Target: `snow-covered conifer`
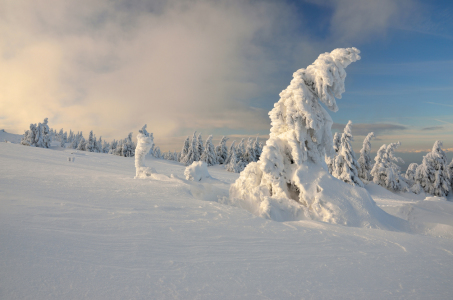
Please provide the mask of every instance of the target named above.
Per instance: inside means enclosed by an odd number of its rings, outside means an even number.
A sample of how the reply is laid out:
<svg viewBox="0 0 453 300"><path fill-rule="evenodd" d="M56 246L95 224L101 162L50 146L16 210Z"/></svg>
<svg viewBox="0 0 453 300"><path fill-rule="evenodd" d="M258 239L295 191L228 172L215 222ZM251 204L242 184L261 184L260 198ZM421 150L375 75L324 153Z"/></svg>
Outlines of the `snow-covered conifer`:
<svg viewBox="0 0 453 300"><path fill-rule="evenodd" d="M198 140L196 134L196 132L194 132L191 143L190 143L187 154L182 158L181 157L181 162L187 166L191 165L194 161L198 161Z"/></svg>
<svg viewBox="0 0 453 300"><path fill-rule="evenodd" d="M109 153L110 144L104 140L103 143L101 150L101 153Z"/></svg>
<svg viewBox="0 0 453 300"><path fill-rule="evenodd" d="M187 137L182 148L179 161L181 162L185 157L188 153L190 145L190 140L188 135Z"/></svg>
<svg viewBox="0 0 453 300"><path fill-rule="evenodd" d="M201 160L201 157L204 152L204 147L201 132L198 136L198 156L196 160L197 161Z"/></svg>
<svg viewBox="0 0 453 300"><path fill-rule="evenodd" d="M315 219L336 221L334 215L343 215L342 207L355 207L353 201L324 194L320 197L324 188L336 183L328 173L324 158L334 156L331 128L333 121L321 103L334 112L338 110L335 98L340 98L344 91L345 69L349 64L360 59L359 52L355 47L345 49L336 49L329 53L321 54L313 64L304 69L300 69L293 74L293 78L289 86L280 93L280 99L269 114L271 121L270 139L268 139L258 162L253 162L248 165L230 189L230 197L241 199L250 202L255 201L259 203L259 214L271 217L274 204L278 207L290 207L306 216L311 216ZM356 208L355 212L365 219L369 217L369 213L362 213L363 209ZM361 205L373 206L372 200L368 196L366 205L361 199ZM344 187L344 190L353 190L357 193L363 193L351 187ZM345 206L339 202L348 202L349 204ZM335 206L335 211L328 208ZM316 177L309 180L312 176Z"/></svg>
<svg viewBox="0 0 453 300"><path fill-rule="evenodd" d="M236 151L237 149L236 147L232 147L231 149L230 147L230 158L228 163L226 166L226 170L230 172L239 173L242 171L241 164L242 161L239 159ZM233 143L234 145L234 140Z"/></svg>
<svg viewBox="0 0 453 300"><path fill-rule="evenodd" d="M82 137L84 136L82 136L79 143L78 142L77 150L86 151L87 151L86 146L86 142L84 138Z"/></svg>
<svg viewBox="0 0 453 300"><path fill-rule="evenodd" d="M374 136L374 132L370 132L366 137L363 142L363 144L362 148L360 152L360 157L358 160L359 165L358 174L359 176L362 180L371 181L372 179L370 172L373 166L373 162L370 156L371 150L371 140Z"/></svg>
<svg viewBox="0 0 453 300"><path fill-rule="evenodd" d="M113 151L113 153L114 155L123 156L123 139L122 141L121 139L117 141L116 146Z"/></svg>
<svg viewBox="0 0 453 300"><path fill-rule="evenodd" d="M349 184L353 185L364 186L358 175L358 170L360 166L355 157L355 154L352 147L351 142L353 139L351 128L352 123L350 120L345 127L343 133L341 137L341 142L337 156L335 158L332 175L337 178Z"/></svg>
<svg viewBox="0 0 453 300"><path fill-rule="evenodd" d="M416 168L417 170L418 164L416 163L411 163L410 165L409 163L408 169L406 171L405 175L406 179L407 179L414 182L415 180Z"/></svg>
<svg viewBox="0 0 453 300"><path fill-rule="evenodd" d="M394 151L400 146L400 142L396 143L392 143L388 145L382 145L380 149L379 149L375 158L375 163L370 173L373 178L373 182L386 188L392 191L407 191L408 187L405 178L402 177L400 173L400 167L395 163L405 163L402 159L394 156Z"/></svg>
<svg viewBox="0 0 453 300"><path fill-rule="evenodd" d="M135 145L133 141L132 140L132 133L133 132L129 133L127 138L125 139L124 139L122 147L123 147L122 154L125 157L133 157L135 154Z"/></svg>
<svg viewBox="0 0 453 300"><path fill-rule="evenodd" d="M154 149L153 154L155 158L160 158L158 159L162 158L161 151L159 146L155 146Z"/></svg>
<svg viewBox="0 0 453 300"><path fill-rule="evenodd" d="M74 138L74 133L71 129L68 136L68 143L72 143L72 142Z"/></svg>
<svg viewBox="0 0 453 300"><path fill-rule="evenodd" d="M102 136L98 139L100 140L95 140L95 152L99 153L103 153L103 145Z"/></svg>
<svg viewBox="0 0 453 300"><path fill-rule="evenodd" d="M235 156L236 155L235 146L235 141L233 141L228 151L228 155L227 158L224 163L225 165L229 164L230 161L232 156L233 156L233 152Z"/></svg>
<svg viewBox="0 0 453 300"><path fill-rule="evenodd" d="M262 144L258 141L258 137L257 136L254 142L255 161L258 161L261 155L262 151Z"/></svg>
<svg viewBox="0 0 453 300"><path fill-rule="evenodd" d="M228 139L227 137L223 136L219 144L216 148L217 159L219 164L224 164L228 157L228 149L226 145L226 143Z"/></svg>
<svg viewBox="0 0 453 300"><path fill-rule="evenodd" d="M114 155L115 155L116 150L118 143L119 142L114 139L110 145L109 144L109 148L108 153Z"/></svg>
<svg viewBox="0 0 453 300"><path fill-rule="evenodd" d="M87 141L86 142L86 151L93 152L94 152L95 148L94 140L94 136L93 131L90 131L90 133Z"/></svg>
<svg viewBox="0 0 453 300"><path fill-rule="evenodd" d="M255 144L255 140L254 140L251 138L249 138L247 142L247 145L245 151L244 160L245 160L247 164L251 162L256 162Z"/></svg>
<svg viewBox="0 0 453 300"><path fill-rule="evenodd" d="M212 166L216 164L217 164L217 155L216 155L214 146L212 142L212 135L211 135L207 138L206 143L206 145L205 145L203 154L202 155L200 160L206 162L207 166Z"/></svg>
<svg viewBox="0 0 453 300"><path fill-rule="evenodd" d="M447 167L448 173L449 171L451 186L451 192L453 192L453 158L452 160L448 166Z"/></svg>
<svg viewBox="0 0 453 300"><path fill-rule="evenodd" d="M443 144L442 141L436 141L433 146L432 151L424 156L422 164L418 166L415 175L415 181L419 183L426 193L441 197L446 196L449 194L451 187L450 175L448 171L446 155L442 148Z"/></svg>
<svg viewBox="0 0 453 300"><path fill-rule="evenodd" d="M332 156L327 156L325 157L325 161L327 165L329 173L332 174L334 170L335 159L340 149L341 143L341 134L337 132L336 132L333 139L333 147L334 151Z"/></svg>

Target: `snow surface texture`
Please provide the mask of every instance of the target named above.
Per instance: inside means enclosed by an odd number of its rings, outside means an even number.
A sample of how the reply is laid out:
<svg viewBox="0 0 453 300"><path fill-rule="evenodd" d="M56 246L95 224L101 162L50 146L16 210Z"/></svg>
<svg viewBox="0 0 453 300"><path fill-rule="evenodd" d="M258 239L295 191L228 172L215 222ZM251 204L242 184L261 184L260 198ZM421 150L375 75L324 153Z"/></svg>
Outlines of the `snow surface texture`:
<svg viewBox="0 0 453 300"><path fill-rule="evenodd" d="M184 173L185 177L187 180L196 181L202 181L202 180L207 178L211 178L210 174L209 174L206 162L202 161L196 161L198 162L193 162L190 166L186 167Z"/></svg>
<svg viewBox="0 0 453 300"><path fill-rule="evenodd" d="M406 199L374 184L366 186L378 206L390 213L405 215L410 222L429 222L431 226L419 231L428 235L348 227L311 220L291 222L277 222L257 217L242 209L217 203L217 195L228 195L229 184L236 180L240 174L228 172L221 166L209 167L209 173L218 180L217 184L183 181L184 165L147 156L145 163L155 167L161 179L134 180L135 171L133 158L64 149L55 150L0 143L0 299L31 299L35 300L72 299L313 299L450 299L453 292L453 240L441 237L453 234L453 202L449 201L422 201L427 195L406 194L416 198ZM68 163L67 156L77 156L74 162ZM343 182L341 187L351 187Z"/></svg>
<svg viewBox="0 0 453 300"><path fill-rule="evenodd" d="M305 69L301 69L294 73L291 83L280 95L280 99L269 114L271 119L271 130L270 135L259 161L250 163L241 174L239 178L230 188L230 202L248 210L256 215L278 221L309 219L338 224L361 227L384 228L404 231L405 223L389 215L380 209L368 194L365 189L347 184L334 178L328 173L324 158L326 155L331 158L335 155L331 131L332 119L320 103L324 104L332 111L338 111L335 98L340 98L344 91L345 69L349 64L360 59L359 50L355 48L335 49L330 53L321 54L315 62Z"/></svg>

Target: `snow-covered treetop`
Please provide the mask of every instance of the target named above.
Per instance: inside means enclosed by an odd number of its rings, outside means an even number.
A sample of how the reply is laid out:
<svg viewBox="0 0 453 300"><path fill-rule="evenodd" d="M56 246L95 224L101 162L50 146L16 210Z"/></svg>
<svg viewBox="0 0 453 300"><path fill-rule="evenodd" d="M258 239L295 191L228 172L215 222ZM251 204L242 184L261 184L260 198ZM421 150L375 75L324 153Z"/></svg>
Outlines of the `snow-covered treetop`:
<svg viewBox="0 0 453 300"><path fill-rule="evenodd" d="M328 156L333 156L333 152L331 130L332 120L329 115L319 102L323 103L332 111L338 111L335 98L340 98L345 90L344 83L346 76L345 68L351 63L360 59L359 50L354 48L336 49L329 53L321 54L316 61L305 69L300 69L293 74L293 78L289 86L280 93L280 99L269 114L271 119L271 138L276 137L290 131L294 131L292 135L300 143L300 149L293 149L293 156L299 165L309 157L316 162L324 160L324 153L327 152Z"/></svg>
<svg viewBox="0 0 453 300"><path fill-rule="evenodd" d="M139 133L143 134L145 137L149 137L149 134L146 129L147 125L146 123L142 128L142 129L139 130Z"/></svg>

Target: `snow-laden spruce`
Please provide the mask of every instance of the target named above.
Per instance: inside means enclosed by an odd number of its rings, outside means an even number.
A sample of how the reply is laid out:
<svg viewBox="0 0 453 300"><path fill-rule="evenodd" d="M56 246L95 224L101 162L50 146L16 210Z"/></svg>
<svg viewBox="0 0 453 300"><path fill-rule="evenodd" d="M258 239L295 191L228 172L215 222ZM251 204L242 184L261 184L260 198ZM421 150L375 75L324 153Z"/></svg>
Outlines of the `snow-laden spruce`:
<svg viewBox="0 0 453 300"><path fill-rule="evenodd" d="M397 142L398 143L391 143L388 145L382 145L378 151L375 159L375 163L370 173L373 178L373 182L377 184L382 186L391 191L408 191L409 188L404 177L400 173L400 167L395 163L405 163L400 157L394 157L394 151L399 147L401 143Z"/></svg>
<svg viewBox="0 0 453 300"><path fill-rule="evenodd" d="M135 149L135 162L136 174L135 178L143 178L151 175L151 169L145 166L145 157L149 152L154 143L152 135L149 134L146 129L147 125L145 124L139 132L137 136L137 145Z"/></svg>
<svg viewBox="0 0 453 300"><path fill-rule="evenodd" d="M336 132L333 138L333 146L334 152L333 156L326 156L325 159L328 169L329 173L332 174L334 170L334 165L336 156L337 156L340 149L341 143L341 137L340 133Z"/></svg>
<svg viewBox="0 0 453 300"><path fill-rule="evenodd" d="M349 184L353 185L357 185L363 187L363 183L360 179L358 173L358 169L360 169L360 166L356 159L351 143L353 140L352 131L351 129L352 123L350 120L345 127L342 135L338 153L335 158L334 162L332 175L337 178Z"/></svg>
<svg viewBox="0 0 453 300"><path fill-rule="evenodd" d="M227 160L228 156L228 149L226 145L226 143L228 140L228 138L224 136L223 136L219 144L216 148L217 159L219 164L225 164Z"/></svg>
<svg viewBox="0 0 453 300"><path fill-rule="evenodd" d="M378 208L365 189L347 184L333 177L328 173L324 156L333 157L334 153L332 142L331 126L333 121L321 103L334 112L338 110L335 98L340 98L345 89L344 84L346 76L345 68L351 63L361 59L357 48L335 49L330 53L321 54L315 62L306 68L296 71L290 84L280 95L280 99L269 114L271 119L271 132L258 162L253 162L248 165L230 189L230 201L249 210L254 214L275 220L282 221L310 218L322 221L352 226L388 228L396 225L399 221Z"/></svg>
<svg viewBox="0 0 453 300"><path fill-rule="evenodd" d="M432 151L424 156L422 164L417 167L415 174L415 181L418 182L425 192L436 196L443 197L449 194L451 187L450 174L448 170L446 155L442 148L443 144L442 141L436 141L433 146Z"/></svg>
<svg viewBox="0 0 453 300"><path fill-rule="evenodd" d="M24 145L45 148L49 148L51 141L50 130L48 124L48 118L45 118L43 123L34 124L30 124L30 129L25 132L23 137L20 144Z"/></svg>
<svg viewBox="0 0 453 300"><path fill-rule="evenodd" d="M370 156L371 152L371 139L375 136L373 132L370 132L366 137L363 142L363 144L362 148L360 152L360 156L358 160L359 166L358 173L359 177L363 180L369 181L373 180L370 173L373 166L373 162Z"/></svg>
<svg viewBox="0 0 453 300"><path fill-rule="evenodd" d="M207 166L212 166L216 164L217 164L217 157L214 146L212 142L212 135L211 135L207 138L206 142L206 146L205 144L203 155L202 153L200 160L206 162Z"/></svg>
<svg viewBox="0 0 453 300"><path fill-rule="evenodd" d="M181 158L181 162L187 166L192 164L194 161L198 161L199 159L198 153L199 149L198 144L198 140L196 134L196 132L194 132L193 135L192 140L189 146L187 153L184 157Z"/></svg>

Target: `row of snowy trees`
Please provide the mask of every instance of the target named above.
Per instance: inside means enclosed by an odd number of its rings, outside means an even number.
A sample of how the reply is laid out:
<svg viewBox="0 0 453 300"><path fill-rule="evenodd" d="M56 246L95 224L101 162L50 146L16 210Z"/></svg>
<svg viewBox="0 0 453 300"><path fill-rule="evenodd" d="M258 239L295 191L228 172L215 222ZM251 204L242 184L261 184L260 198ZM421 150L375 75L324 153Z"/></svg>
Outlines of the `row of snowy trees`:
<svg viewBox="0 0 453 300"><path fill-rule="evenodd" d="M226 167L227 171L239 173L245 168L248 163L257 161L261 154L263 146L258 140L258 138L248 138L247 143L244 138L237 146L234 140L228 149L227 144L228 138L224 136L216 147L213 145L211 134L204 143L201 134L197 135L195 131L191 139L187 137L180 153L173 155L173 159L186 165L190 165L195 161L204 161L209 166L220 164ZM170 152L167 157L171 157Z"/></svg>
<svg viewBox="0 0 453 300"><path fill-rule="evenodd" d="M342 134L336 133L333 138L333 147L335 151L334 158L326 157L326 162L329 172L335 177L349 184L364 187L363 182L367 182L371 181L392 191L412 192L418 194L423 191L434 196L447 196L453 189L453 160L448 164L445 153L442 149L443 145L441 141L436 141L431 152L424 156L422 163L419 165L415 163L410 164L405 174L402 174L400 168L396 163L405 163L402 159L394 155L395 150L400 146L400 142L381 145L373 162L370 156L371 152L371 140L374 136L374 133L369 133L364 140L358 161L350 143L353 139L351 128L353 122L349 121Z"/></svg>
<svg viewBox="0 0 453 300"><path fill-rule="evenodd" d="M162 154L159 147L153 144L148 154L155 157L180 162L186 165L190 165L195 161L204 161L209 166L220 164L225 166L228 171L238 173L242 171L248 163L258 161L262 151L263 145L259 142L257 138L242 139L238 146L234 140L229 148L227 145L228 137L223 137L218 145L214 147L211 134L204 143L201 133L200 135L194 132L192 139L187 137L182 148L181 152L167 152ZM51 141L58 141L61 147L66 147L82 151L101 153L107 153L127 157L134 157L136 146L132 139L133 134L131 133L123 140L114 140L110 143L103 141L101 136L98 140L96 136L91 130L86 140L82 132L78 132L59 130L49 129L48 120L46 117L43 124L30 124L30 130L26 131L22 140L22 144L32 146L49 148ZM150 138L153 140L153 133L148 133ZM140 130L146 130L145 127Z"/></svg>

